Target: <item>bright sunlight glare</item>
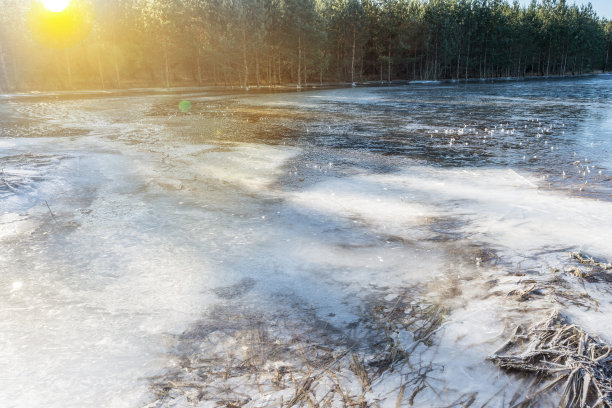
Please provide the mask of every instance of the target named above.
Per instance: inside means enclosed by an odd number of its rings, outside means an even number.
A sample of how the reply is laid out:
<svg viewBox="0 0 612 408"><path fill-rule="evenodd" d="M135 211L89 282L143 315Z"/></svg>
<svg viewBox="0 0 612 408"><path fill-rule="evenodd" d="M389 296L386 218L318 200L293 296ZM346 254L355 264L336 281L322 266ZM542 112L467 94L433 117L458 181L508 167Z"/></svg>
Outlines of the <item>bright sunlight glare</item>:
<svg viewBox="0 0 612 408"><path fill-rule="evenodd" d="M50 11L58 13L64 11L68 6L70 4L70 0L42 0L42 5L43 3L44 7Z"/></svg>

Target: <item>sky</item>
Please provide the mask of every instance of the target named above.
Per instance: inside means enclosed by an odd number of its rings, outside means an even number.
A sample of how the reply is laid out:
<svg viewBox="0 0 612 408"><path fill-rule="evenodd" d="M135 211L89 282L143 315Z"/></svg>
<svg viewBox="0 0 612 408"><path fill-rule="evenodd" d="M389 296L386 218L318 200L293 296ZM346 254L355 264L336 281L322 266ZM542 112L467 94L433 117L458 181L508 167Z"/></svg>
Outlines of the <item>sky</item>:
<svg viewBox="0 0 612 408"><path fill-rule="evenodd" d="M593 8L597 13L601 17L605 17L610 20L612 20L612 0L591 0L590 3L592 4ZM583 4L587 4L590 2L587 0L567 0L567 3L570 4L575 3L579 5ZM519 0L521 4L525 6L530 4L532 0Z"/></svg>

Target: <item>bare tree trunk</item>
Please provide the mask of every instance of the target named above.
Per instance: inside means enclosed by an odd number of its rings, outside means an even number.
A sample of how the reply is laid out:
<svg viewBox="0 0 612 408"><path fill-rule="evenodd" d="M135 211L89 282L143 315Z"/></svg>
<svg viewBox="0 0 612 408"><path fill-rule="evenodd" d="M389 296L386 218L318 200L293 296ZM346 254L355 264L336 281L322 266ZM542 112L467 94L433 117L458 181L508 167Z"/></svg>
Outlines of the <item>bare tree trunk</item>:
<svg viewBox="0 0 612 408"><path fill-rule="evenodd" d="M99 73L101 82L101 85L102 89L105 89L105 84L103 70L102 66L102 62L100 54L100 51L98 50L97 56Z"/></svg>
<svg viewBox="0 0 612 408"><path fill-rule="evenodd" d="M113 62L115 74L116 87L121 89L121 79L119 67L117 47L117 37L115 27L114 25L111 25L112 50L113 54ZM112 17L113 21L118 21L119 18L117 6L118 2L113 2L113 10Z"/></svg>
<svg viewBox="0 0 612 408"><path fill-rule="evenodd" d="M218 82L217 77L218 79L217 72L217 63L215 62L213 62L213 78L214 86L217 86L218 84Z"/></svg>
<svg viewBox="0 0 612 408"><path fill-rule="evenodd" d="M468 77L469 62L470 50L470 44L468 41L468 46L466 58L465 69L465 78L467 81Z"/></svg>
<svg viewBox="0 0 612 408"><path fill-rule="evenodd" d="M319 83L321 87L323 84L323 63L320 64L319 75Z"/></svg>
<svg viewBox="0 0 612 408"><path fill-rule="evenodd" d="M120 88L121 86L121 81L119 69L116 57L114 60L115 78L117 86L117 88Z"/></svg>
<svg viewBox="0 0 612 408"><path fill-rule="evenodd" d="M65 49L65 55L67 67L68 86L69 90L73 88L72 83L72 79L71 64L70 57L68 49Z"/></svg>
<svg viewBox="0 0 612 408"><path fill-rule="evenodd" d="M167 48L165 44L164 47L164 70L165 78L166 88L170 88L169 73L168 57Z"/></svg>
<svg viewBox="0 0 612 408"><path fill-rule="evenodd" d="M460 71L460 67L461 51L461 47L460 45L457 59L456 76L457 81L459 79Z"/></svg>
<svg viewBox="0 0 612 408"><path fill-rule="evenodd" d="M202 85L202 75L201 64L200 60L201 52L199 45L198 44L197 61L197 69L198 79L198 83L201 88Z"/></svg>
<svg viewBox="0 0 612 408"><path fill-rule="evenodd" d="M388 58L387 80L390 84L391 80L391 42L389 38L388 49L388 54L387 56Z"/></svg>
<svg viewBox="0 0 612 408"><path fill-rule="evenodd" d="M113 59L115 74L116 85L118 89L119 88L121 87L121 80L119 68L116 46L113 46Z"/></svg>
<svg viewBox="0 0 612 408"><path fill-rule="evenodd" d="M420 59L420 65L419 63L420 68L419 70L420 74L419 75L421 80L424 79L424 73L423 62L423 58Z"/></svg>
<svg viewBox="0 0 612 408"><path fill-rule="evenodd" d="M277 61L278 67L278 72L277 70L278 78L278 84L281 85L282 83L282 79L281 62L281 58L279 54L278 57Z"/></svg>
<svg viewBox="0 0 612 408"><path fill-rule="evenodd" d="M301 37L301 33L299 33L298 36L298 59L297 76L298 82L297 87L301 89L301 68L302 50Z"/></svg>
<svg viewBox="0 0 612 408"><path fill-rule="evenodd" d="M10 83L7 70L6 67L6 62L4 53L2 48L0 44L0 92L8 91L10 87Z"/></svg>
<svg viewBox="0 0 612 408"><path fill-rule="evenodd" d="M359 61L359 69L358 74L359 78L363 78L364 76L364 59L363 52L362 54Z"/></svg>
<svg viewBox="0 0 612 408"><path fill-rule="evenodd" d="M433 79L436 80L438 79L438 70L437 72L438 66L438 34L436 31L435 48L435 55L433 69L434 72Z"/></svg>
<svg viewBox="0 0 612 408"><path fill-rule="evenodd" d="M244 79L243 83L245 89L248 89L248 81L249 73L248 69L247 50L246 30L243 26L242 33L243 40L242 43L243 58L244 72Z"/></svg>
<svg viewBox="0 0 612 408"><path fill-rule="evenodd" d="M307 87L307 61L306 53L304 50L304 54L303 58L304 62L303 75L303 86L306 87Z"/></svg>
<svg viewBox="0 0 612 408"><path fill-rule="evenodd" d="M417 53L416 48L414 52L413 70L413 78L411 79L415 80L416 78L416 69Z"/></svg>
<svg viewBox="0 0 612 408"><path fill-rule="evenodd" d="M223 63L225 64L220 68L222 68L223 80L224 86L228 87L227 69L227 64Z"/></svg>
<svg viewBox="0 0 612 408"><path fill-rule="evenodd" d="M484 57L483 70L484 77L488 76L487 75L487 67L486 63L487 57L487 52L485 47L485 53ZM481 77L482 79L482 76Z"/></svg>
<svg viewBox="0 0 612 408"><path fill-rule="evenodd" d="M551 45L549 43L548 53L546 69L546 76L549 76L550 60L551 49Z"/></svg>
<svg viewBox="0 0 612 408"><path fill-rule="evenodd" d="M256 80L257 88L260 88L260 74L259 57L259 53L260 52L256 51L255 59L256 65Z"/></svg>
<svg viewBox="0 0 612 408"><path fill-rule="evenodd" d="M354 69L355 59L356 39L356 27L354 23L353 25L353 37L352 50L351 69L351 83L355 84L354 83Z"/></svg>
<svg viewBox="0 0 612 408"><path fill-rule="evenodd" d="M267 62L268 86L271 86L272 84L272 66L271 55L270 53L267 57Z"/></svg>
<svg viewBox="0 0 612 408"><path fill-rule="evenodd" d="M274 85L277 86L280 82L280 63L278 60L278 56L274 55L272 58L275 60L272 62L274 69Z"/></svg>

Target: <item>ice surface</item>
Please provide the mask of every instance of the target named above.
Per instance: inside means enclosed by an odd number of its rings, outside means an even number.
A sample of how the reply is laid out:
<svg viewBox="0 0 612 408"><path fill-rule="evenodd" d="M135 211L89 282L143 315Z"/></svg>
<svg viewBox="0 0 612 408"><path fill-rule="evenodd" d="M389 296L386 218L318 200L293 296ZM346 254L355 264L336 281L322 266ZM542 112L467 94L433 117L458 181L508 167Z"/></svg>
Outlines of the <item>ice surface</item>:
<svg viewBox="0 0 612 408"><path fill-rule="evenodd" d="M205 178L215 179L221 182L238 186L256 192L267 188L280 176L282 166L285 162L296 155L297 151L292 149L261 145L242 144L232 146L223 151L213 151L205 154L197 165L198 172Z"/></svg>
<svg viewBox="0 0 612 408"><path fill-rule="evenodd" d="M540 85L510 84L421 84L411 87L334 90L241 97L194 95L192 115L180 115L173 96L140 96L15 100L0 112L12 124L0 144L0 407L197 406L191 395L172 389L173 400L161 400L154 385L178 368L185 382L198 374L184 362L211 356L207 368L222 373L229 358L242 359L250 347L262 346L261 377L270 382L283 366L293 368L298 383L309 376L303 357L324 359L348 350L367 367L380 363L378 336L410 350L416 331L383 326L398 304L408 313L433 304L445 315L428 342L418 343L409 363L430 369L428 386L413 396L416 407L471 400L499 407L526 384L486 360L516 324L535 321L556 307L588 330L611 341L609 282L581 280L572 274L569 250L612 260L612 203L607 196L607 138L594 130L605 121L605 93L598 94L586 83L579 89L596 102L560 98L558 89L545 92ZM357 399L394 408L403 382L414 373L404 367L376 378L365 393L349 353L334 366L345 390ZM247 374L237 372L226 381L217 376L211 384L249 395L249 406L264 406L294 397L294 388L256 388ZM221 391L198 403L204 407L222 400ZM254 334L268 333L269 344L252 342ZM315 385L323 390L334 381L331 374ZM561 178L562 170L582 175ZM540 159L522 161L523 154ZM541 291L526 291L535 284Z"/></svg>
<svg viewBox="0 0 612 408"><path fill-rule="evenodd" d="M3 210L21 205L22 216L10 212L2 215L2 260L0 318L2 342L2 391L0 398L3 406L134 406L147 391L147 384L140 379L163 367L164 334L182 330L206 303L206 296L201 295L210 272L208 265L197 254L176 241L180 234L160 236L148 229L147 224L157 227L155 210L125 192L138 189L142 182L124 176L130 167L116 155L91 153L85 161L76 156L65 165L58 164L44 173L47 180L31 184L18 201L10 197L3 201ZM42 145L46 151L55 147Z"/></svg>
<svg viewBox="0 0 612 408"><path fill-rule="evenodd" d="M35 224L26 217L15 213L8 213L0 215L0 226L2 227L0 230L0 240L7 239L16 236L22 236L34 231L35 229Z"/></svg>

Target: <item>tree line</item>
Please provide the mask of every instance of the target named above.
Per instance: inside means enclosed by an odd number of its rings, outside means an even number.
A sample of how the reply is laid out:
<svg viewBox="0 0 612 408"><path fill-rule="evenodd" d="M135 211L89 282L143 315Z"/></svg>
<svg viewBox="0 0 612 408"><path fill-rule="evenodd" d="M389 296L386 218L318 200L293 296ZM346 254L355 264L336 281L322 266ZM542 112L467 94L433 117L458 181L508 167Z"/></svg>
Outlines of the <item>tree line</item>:
<svg viewBox="0 0 612 408"><path fill-rule="evenodd" d="M0 91L44 89L119 88L141 86L158 87L217 85L246 87L284 85L302 86L334 82L455 79L566 75L611 69L612 22L598 17L591 5L579 6L560 0L533 1L527 8L504 0L73 0L69 8L61 13L47 12L38 1L3 0L0 15Z"/></svg>

